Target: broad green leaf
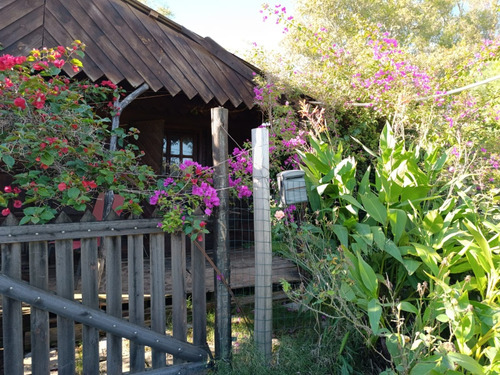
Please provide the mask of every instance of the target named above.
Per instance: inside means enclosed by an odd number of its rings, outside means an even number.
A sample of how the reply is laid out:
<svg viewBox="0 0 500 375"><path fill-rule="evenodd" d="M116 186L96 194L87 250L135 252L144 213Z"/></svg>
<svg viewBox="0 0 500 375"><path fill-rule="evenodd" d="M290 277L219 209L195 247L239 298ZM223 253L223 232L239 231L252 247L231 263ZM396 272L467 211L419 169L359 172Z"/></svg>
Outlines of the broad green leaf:
<svg viewBox="0 0 500 375"><path fill-rule="evenodd" d="M45 152L40 155L40 162L48 166L52 165L54 163L54 159L53 155L49 152Z"/></svg>
<svg viewBox="0 0 500 375"><path fill-rule="evenodd" d="M373 239L375 243L379 248L379 249L383 250L385 249L386 239L385 235L381 226L371 226L371 231L373 235Z"/></svg>
<svg viewBox="0 0 500 375"><path fill-rule="evenodd" d="M377 196L372 193L368 192L360 196L364 207L367 213L374 219L378 222L385 226L387 217L387 210L385 206L379 201Z"/></svg>
<svg viewBox="0 0 500 375"><path fill-rule="evenodd" d="M379 145L381 150L383 151L388 149L392 149L395 147L396 143L390 124L387 123L383 129L380 137L380 141Z"/></svg>
<svg viewBox="0 0 500 375"><path fill-rule="evenodd" d="M403 264L405 268L410 276L419 268L422 263L416 260L412 259L407 259L403 258Z"/></svg>
<svg viewBox="0 0 500 375"><path fill-rule="evenodd" d="M362 195L363 195L370 191L370 185L369 181L370 175L370 167L368 167L359 185L359 194Z"/></svg>
<svg viewBox="0 0 500 375"><path fill-rule="evenodd" d="M316 189L317 193L321 196L323 195L325 191L330 185L331 184L323 184L316 187Z"/></svg>
<svg viewBox="0 0 500 375"><path fill-rule="evenodd" d="M354 301L356 298L356 296L353 290L349 285L344 282L342 282L340 289L340 297L348 301Z"/></svg>
<svg viewBox="0 0 500 375"><path fill-rule="evenodd" d="M335 175L335 169L331 169L329 173L322 177L319 182L323 184L325 183L329 183L333 178Z"/></svg>
<svg viewBox="0 0 500 375"><path fill-rule="evenodd" d="M2 160L6 165L8 168L8 169L12 168L15 163L15 159L11 156L5 153L3 153L2 156Z"/></svg>
<svg viewBox="0 0 500 375"><path fill-rule="evenodd" d="M338 224L334 224L336 225L333 225L333 231L339 240L342 246L348 247L348 229L343 226Z"/></svg>
<svg viewBox="0 0 500 375"><path fill-rule="evenodd" d="M74 187L71 187L67 192L69 198L73 199L77 199L80 194L80 190L78 188Z"/></svg>
<svg viewBox="0 0 500 375"><path fill-rule="evenodd" d="M386 252L403 264L404 264L403 261L400 250L399 249L394 243L394 242L388 239L386 239L386 241L384 251Z"/></svg>
<svg viewBox="0 0 500 375"><path fill-rule="evenodd" d="M375 273L368 263L363 260L360 254L358 254L358 263L359 271L363 284L373 298L377 298L377 289L378 281Z"/></svg>
<svg viewBox="0 0 500 375"><path fill-rule="evenodd" d="M425 229L431 233L434 234L438 233L443 227L444 220L443 219L438 210L432 210L427 213L424 218L423 223L424 229Z"/></svg>
<svg viewBox="0 0 500 375"><path fill-rule="evenodd" d="M469 371L475 375L483 375L484 373L483 367L476 361L471 357L464 354L453 352L449 352L447 355L450 361L454 362L463 368Z"/></svg>
<svg viewBox="0 0 500 375"><path fill-rule="evenodd" d="M417 315L419 314L418 309L412 304L408 302L404 301L398 304L398 308L403 311L409 312L414 314Z"/></svg>
<svg viewBox="0 0 500 375"><path fill-rule="evenodd" d="M316 173L319 172L324 175L326 175L331 169L328 165L321 162L317 157L310 153L306 153L302 159L304 162L313 173L317 176L320 176Z"/></svg>
<svg viewBox="0 0 500 375"><path fill-rule="evenodd" d="M360 209L362 209L364 210L363 206L351 195L347 194L342 194L344 195L340 195L340 198L347 201L348 202L354 206Z"/></svg>
<svg viewBox="0 0 500 375"><path fill-rule="evenodd" d="M480 230L473 223L466 219L464 222L465 225L473 236L478 246L481 251L477 254L490 266L484 270L489 273L490 273L495 271L495 267L493 263L492 252L488 242Z"/></svg>
<svg viewBox="0 0 500 375"><path fill-rule="evenodd" d="M380 320L382 313L382 308L379 303L378 299L374 298L368 302L368 311L367 309L369 319L370 327L374 335L378 334Z"/></svg>
<svg viewBox="0 0 500 375"><path fill-rule="evenodd" d="M447 316L449 315L444 314L440 314L436 316L436 320L439 320L437 321L444 323L446 323L451 319Z"/></svg>
<svg viewBox="0 0 500 375"><path fill-rule="evenodd" d="M488 280L487 281L486 272L487 272L478 260L477 256L477 252L471 251L466 253L466 257L471 268L475 276L478 285L478 289L481 293L484 299L484 295Z"/></svg>
<svg viewBox="0 0 500 375"><path fill-rule="evenodd" d="M403 233L404 233L407 221L407 216L405 211L398 209L390 208L388 216L394 238L394 243L398 244L400 240Z"/></svg>
<svg viewBox="0 0 500 375"><path fill-rule="evenodd" d="M441 262L441 258L437 252L431 247L427 246L417 243L412 243L418 255L426 266L432 271L433 275L437 276L439 273L439 268L438 264L442 263Z"/></svg>

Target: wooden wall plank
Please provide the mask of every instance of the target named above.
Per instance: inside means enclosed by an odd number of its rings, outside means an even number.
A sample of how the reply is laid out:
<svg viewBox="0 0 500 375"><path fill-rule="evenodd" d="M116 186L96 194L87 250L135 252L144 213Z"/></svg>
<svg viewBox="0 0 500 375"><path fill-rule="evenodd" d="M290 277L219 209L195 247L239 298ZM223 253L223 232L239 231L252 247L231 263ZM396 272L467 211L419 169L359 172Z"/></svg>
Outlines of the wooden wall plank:
<svg viewBox="0 0 500 375"><path fill-rule="evenodd" d="M18 12L19 19L15 23L14 20L8 18L10 13L8 10L2 10L2 17L0 17L0 40L4 48L14 45L19 39L23 39L34 33L38 33L42 31L43 7L41 6L34 9L30 9L28 13L23 14ZM5 22L7 19L8 23Z"/></svg>

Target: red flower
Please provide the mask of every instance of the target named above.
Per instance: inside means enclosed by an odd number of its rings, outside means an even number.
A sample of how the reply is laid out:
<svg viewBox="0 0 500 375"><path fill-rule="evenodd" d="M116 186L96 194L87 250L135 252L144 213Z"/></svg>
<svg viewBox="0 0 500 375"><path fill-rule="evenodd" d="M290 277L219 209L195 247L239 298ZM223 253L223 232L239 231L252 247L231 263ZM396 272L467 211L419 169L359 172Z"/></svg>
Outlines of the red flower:
<svg viewBox="0 0 500 375"><path fill-rule="evenodd" d="M78 125L76 124L72 124L71 126L75 131L78 127Z"/></svg>
<svg viewBox="0 0 500 375"><path fill-rule="evenodd" d="M18 107L23 110L26 108L26 102L24 98L20 97L19 97L14 100L14 105Z"/></svg>
<svg viewBox="0 0 500 375"><path fill-rule="evenodd" d="M65 63L65 61L61 59L58 59L53 62L54 66L55 66L60 69L62 68Z"/></svg>
<svg viewBox="0 0 500 375"><path fill-rule="evenodd" d="M38 91L33 102L33 104L36 108L41 109L42 109L44 105L46 100L46 97L43 93L39 92Z"/></svg>
<svg viewBox="0 0 500 375"><path fill-rule="evenodd" d="M15 200L13 204L14 208L18 208L22 207L22 202L19 200Z"/></svg>
<svg viewBox="0 0 500 375"><path fill-rule="evenodd" d="M2 215L4 216L8 216L10 213L10 209L8 208L6 208L2 210Z"/></svg>
<svg viewBox="0 0 500 375"><path fill-rule="evenodd" d="M206 222L202 221L201 221L199 225L201 228L205 227L206 226Z"/></svg>
<svg viewBox="0 0 500 375"><path fill-rule="evenodd" d="M15 186L13 190L15 194L19 194L21 191L21 189L17 187L16 188Z"/></svg>
<svg viewBox="0 0 500 375"><path fill-rule="evenodd" d="M199 234L197 238L197 241L200 242L203 240L203 235L201 234Z"/></svg>
<svg viewBox="0 0 500 375"><path fill-rule="evenodd" d="M10 186L5 186L4 189L5 193L11 193L12 191L12 187Z"/></svg>
<svg viewBox="0 0 500 375"><path fill-rule="evenodd" d="M64 182L60 182L62 183L58 184L58 189L59 191L63 191L67 188L67 184Z"/></svg>

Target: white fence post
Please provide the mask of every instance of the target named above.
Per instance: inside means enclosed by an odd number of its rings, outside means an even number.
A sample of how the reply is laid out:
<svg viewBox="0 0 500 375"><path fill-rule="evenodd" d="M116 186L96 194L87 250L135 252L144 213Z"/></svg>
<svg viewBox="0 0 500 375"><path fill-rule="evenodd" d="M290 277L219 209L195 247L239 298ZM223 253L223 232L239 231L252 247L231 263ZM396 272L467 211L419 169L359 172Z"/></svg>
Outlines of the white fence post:
<svg viewBox="0 0 500 375"><path fill-rule="evenodd" d="M272 258L271 235L270 210L269 165L269 149L268 128L252 129L253 186L254 206L255 260L255 305L254 328L254 337L255 343L268 362L271 358L272 344Z"/></svg>

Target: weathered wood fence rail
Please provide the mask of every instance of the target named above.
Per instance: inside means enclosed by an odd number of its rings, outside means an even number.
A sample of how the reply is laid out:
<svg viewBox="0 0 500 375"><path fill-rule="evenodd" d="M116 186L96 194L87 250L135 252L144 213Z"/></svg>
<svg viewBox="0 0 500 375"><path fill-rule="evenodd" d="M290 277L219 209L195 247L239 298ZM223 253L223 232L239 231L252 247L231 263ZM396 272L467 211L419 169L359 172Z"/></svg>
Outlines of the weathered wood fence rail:
<svg viewBox="0 0 500 375"><path fill-rule="evenodd" d="M165 276L165 242L168 237L158 228L156 219L139 219L121 220L112 212L105 221L95 221L91 213L86 213L79 222L70 222L66 215L60 215L55 224L19 226L15 218L10 215L0 228L1 269L0 290L2 297L2 311L4 358L4 373L11 375L23 374L23 354L22 303L30 305L30 325L33 374L49 374L49 312L57 315L58 374L75 374L75 322L82 323L83 374L99 374L99 331L105 331L107 343L106 374L122 374L122 338L130 339L130 373L173 374L192 372L206 367L209 355L206 349L206 313L205 272L196 272L205 269L205 258L199 248L204 248L204 241L199 241L197 246L191 246L191 258L193 343L187 343L186 270L186 239L184 235L171 235L172 283L172 324L173 336L166 335ZM144 250L149 250L150 271L151 327L145 327L144 296ZM106 312L99 309L98 281L98 247L105 255ZM122 282L122 240L126 243L128 263L128 321L122 318L123 293ZM74 248L78 245L81 253L81 303L74 300L75 286ZM29 284L22 280L21 250L26 245L29 250ZM55 249L55 290L49 290L49 248ZM145 371L145 345L152 348L152 367L157 370ZM166 353L174 355L174 365L167 366ZM143 249L146 243L150 249Z"/></svg>

